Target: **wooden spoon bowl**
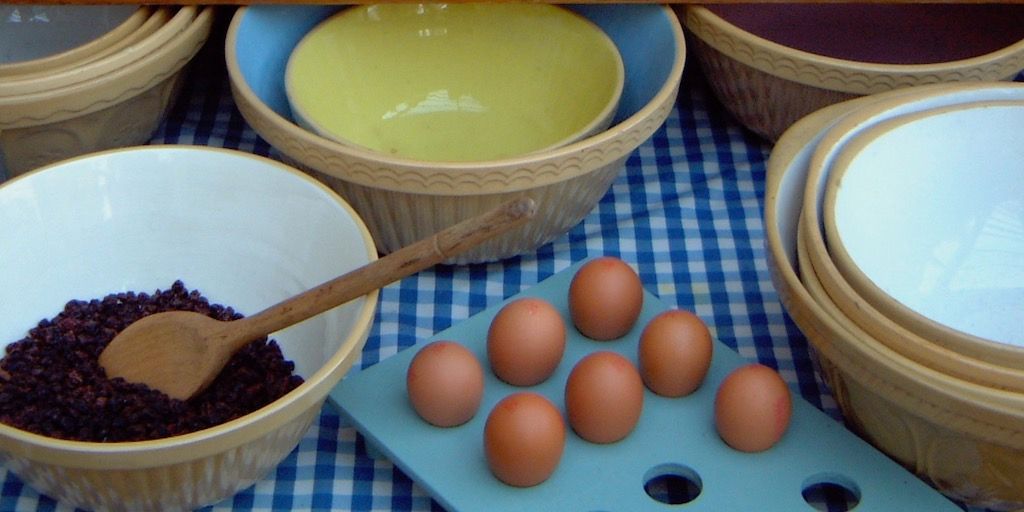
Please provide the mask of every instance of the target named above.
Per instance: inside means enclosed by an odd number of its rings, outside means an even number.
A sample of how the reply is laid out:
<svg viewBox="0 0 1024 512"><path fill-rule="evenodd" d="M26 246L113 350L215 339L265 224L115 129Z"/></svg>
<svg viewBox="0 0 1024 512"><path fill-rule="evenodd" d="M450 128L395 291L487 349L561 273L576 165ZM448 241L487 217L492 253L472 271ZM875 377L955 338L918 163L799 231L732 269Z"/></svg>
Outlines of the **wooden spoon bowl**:
<svg viewBox="0 0 1024 512"><path fill-rule="evenodd" d="M249 317L231 321L220 321L198 313L182 311L163 312L141 318L116 335L100 355L99 362L109 377L145 384L176 399L187 400L207 387L217 376L234 353L249 342L304 320L429 267L449 259L525 222L536 214L536 204L531 198L521 198L506 203L481 215L464 221L270 307Z"/></svg>

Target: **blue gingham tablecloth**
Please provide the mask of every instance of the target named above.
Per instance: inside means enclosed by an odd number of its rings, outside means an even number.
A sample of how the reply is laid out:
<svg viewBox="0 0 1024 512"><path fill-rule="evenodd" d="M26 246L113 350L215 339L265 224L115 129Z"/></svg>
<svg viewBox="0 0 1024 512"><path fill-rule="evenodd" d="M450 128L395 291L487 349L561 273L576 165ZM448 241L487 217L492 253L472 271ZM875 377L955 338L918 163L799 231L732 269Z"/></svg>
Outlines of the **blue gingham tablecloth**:
<svg viewBox="0 0 1024 512"><path fill-rule="evenodd" d="M762 220L766 162L772 146L741 128L721 109L707 89L693 58L687 65L677 105L662 128L629 157L626 167L594 210L568 233L531 253L493 264L437 267L382 289L373 327L357 367L368 367L532 285L586 257L604 254L618 256L637 268L646 288L671 306L691 309L707 322L717 338L745 358L775 367L798 394L838 420L842 420L826 386L813 368L805 338L786 315L769 277ZM327 405L295 451L264 479L235 496L203 510L214 511L327 510L380 511L442 510L423 490L387 460L368 457L363 438ZM249 128L233 104L223 64L223 34L216 33L194 64L180 100L150 142L206 145L232 148L280 159L280 155ZM67 506L41 495L2 468L0 510L72 510Z"/></svg>

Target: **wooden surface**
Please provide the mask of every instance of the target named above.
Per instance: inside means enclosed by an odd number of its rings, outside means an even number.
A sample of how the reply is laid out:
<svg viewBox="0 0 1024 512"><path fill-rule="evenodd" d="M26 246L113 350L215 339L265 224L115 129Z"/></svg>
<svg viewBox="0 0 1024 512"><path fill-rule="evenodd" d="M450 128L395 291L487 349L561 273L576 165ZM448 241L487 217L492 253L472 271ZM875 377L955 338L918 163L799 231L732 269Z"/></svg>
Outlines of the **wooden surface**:
<svg viewBox="0 0 1024 512"><path fill-rule="evenodd" d="M7 4L134 4L163 5L237 5L260 4L324 4L347 5L391 3L412 3L416 0L351 0L347 1L331 0L210 0L199 1L189 0L153 0L142 2L135 0L61 0L51 1L29 0L3 0ZM662 1L654 0L528 0L532 3L567 4L597 4L608 3L619 4L646 3L669 4L717 4L740 3L846 3L850 0L666 0ZM1024 0L856 0L862 3L956 3L962 4L991 3L1024 4ZM448 0L443 3L464 3L480 0ZM487 0L498 2L512 2L521 0Z"/></svg>

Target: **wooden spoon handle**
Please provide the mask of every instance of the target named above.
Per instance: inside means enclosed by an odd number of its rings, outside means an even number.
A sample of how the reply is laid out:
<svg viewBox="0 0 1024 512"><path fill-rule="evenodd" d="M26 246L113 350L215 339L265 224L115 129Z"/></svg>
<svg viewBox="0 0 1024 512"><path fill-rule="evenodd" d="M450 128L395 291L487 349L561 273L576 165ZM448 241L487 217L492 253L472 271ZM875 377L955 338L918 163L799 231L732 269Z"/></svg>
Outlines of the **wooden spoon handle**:
<svg viewBox="0 0 1024 512"><path fill-rule="evenodd" d="M536 214L536 204L532 199L525 197L507 202L488 212L461 222L356 269L270 307L256 314L235 322L237 338L226 342L235 350L248 342L304 320L403 278L442 262L527 221Z"/></svg>

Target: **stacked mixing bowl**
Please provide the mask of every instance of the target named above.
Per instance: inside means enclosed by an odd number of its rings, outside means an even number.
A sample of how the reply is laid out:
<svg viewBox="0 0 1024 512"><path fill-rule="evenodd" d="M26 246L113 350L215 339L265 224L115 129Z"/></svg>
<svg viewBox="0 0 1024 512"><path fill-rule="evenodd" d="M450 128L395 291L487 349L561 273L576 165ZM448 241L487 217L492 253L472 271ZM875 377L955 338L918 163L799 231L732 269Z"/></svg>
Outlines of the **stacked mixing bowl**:
<svg viewBox="0 0 1024 512"><path fill-rule="evenodd" d="M766 224L772 276L784 305L816 351L824 374L850 424L875 445L950 496L969 504L1000 510L1018 510L1024 507L1024 344L1020 320L1024 305L1024 84L994 82L907 88L839 103L804 117L781 136L770 156L766 197Z"/></svg>
<svg viewBox="0 0 1024 512"><path fill-rule="evenodd" d="M65 5L14 5L0 6L0 130L0 178L16 176L36 167L88 152L143 143L152 136L179 91L186 67L209 36L215 12L212 7L187 6Z"/></svg>

